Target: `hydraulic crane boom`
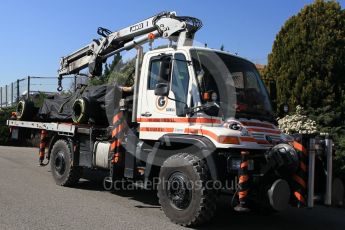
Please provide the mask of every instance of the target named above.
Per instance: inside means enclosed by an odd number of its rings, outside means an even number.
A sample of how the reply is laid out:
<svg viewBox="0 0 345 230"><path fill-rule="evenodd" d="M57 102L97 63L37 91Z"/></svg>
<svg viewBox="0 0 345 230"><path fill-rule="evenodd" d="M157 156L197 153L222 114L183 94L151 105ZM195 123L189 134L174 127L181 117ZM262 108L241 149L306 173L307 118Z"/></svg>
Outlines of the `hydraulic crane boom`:
<svg viewBox="0 0 345 230"><path fill-rule="evenodd" d="M192 40L196 31L201 28L202 22L198 19L191 17L186 17L176 16L176 12L162 12L162 13L120 30L113 32L100 27L97 32L102 37L93 41L93 42L69 55L62 58L58 72L59 78L59 86L58 90L62 90L61 83L63 75L78 74L80 70L89 67L89 77L100 76L102 73L102 65L107 58L124 50L130 50L136 46L158 37L173 39L178 42L178 45L187 45L187 42Z"/></svg>

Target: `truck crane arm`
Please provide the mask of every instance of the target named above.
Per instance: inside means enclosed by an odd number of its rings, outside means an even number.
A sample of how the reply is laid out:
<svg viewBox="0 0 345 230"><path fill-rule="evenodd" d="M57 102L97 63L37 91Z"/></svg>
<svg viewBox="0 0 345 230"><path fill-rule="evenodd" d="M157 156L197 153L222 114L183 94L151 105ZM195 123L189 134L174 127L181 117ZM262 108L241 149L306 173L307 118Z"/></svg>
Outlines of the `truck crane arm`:
<svg viewBox="0 0 345 230"><path fill-rule="evenodd" d="M100 76L102 73L102 65L108 57L125 50L129 50L133 48L137 45L143 44L157 37L172 39L178 42L178 45L185 45L189 41L193 39L194 35L202 26L202 22L197 18L182 16L176 16L176 12L163 12L159 14L135 24L114 32L108 30L100 27L97 31L101 38L93 40L93 42L67 56L61 58L60 67L58 71L58 90L62 91L61 83L63 76L71 74L78 74L82 69L89 68L89 77Z"/></svg>

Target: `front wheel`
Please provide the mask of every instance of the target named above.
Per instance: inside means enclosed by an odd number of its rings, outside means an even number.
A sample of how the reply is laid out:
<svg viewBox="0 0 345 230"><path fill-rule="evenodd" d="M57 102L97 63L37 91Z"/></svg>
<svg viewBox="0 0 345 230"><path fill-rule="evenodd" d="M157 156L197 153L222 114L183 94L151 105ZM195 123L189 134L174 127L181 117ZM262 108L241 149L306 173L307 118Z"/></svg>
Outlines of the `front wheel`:
<svg viewBox="0 0 345 230"><path fill-rule="evenodd" d="M196 156L186 153L182 153L170 157L164 162L159 174L158 195L159 201L166 216L174 223L185 226L192 226L199 225L208 221L213 217L216 209L216 198L214 190L212 188L208 188L207 183L211 182L208 168L205 162Z"/></svg>
<svg viewBox="0 0 345 230"><path fill-rule="evenodd" d="M54 145L52 149L51 154L50 161L52 174L55 181L57 185L64 186L70 186L74 185L79 181L81 174L81 168L72 165L72 148L71 143L66 140L60 138Z"/></svg>

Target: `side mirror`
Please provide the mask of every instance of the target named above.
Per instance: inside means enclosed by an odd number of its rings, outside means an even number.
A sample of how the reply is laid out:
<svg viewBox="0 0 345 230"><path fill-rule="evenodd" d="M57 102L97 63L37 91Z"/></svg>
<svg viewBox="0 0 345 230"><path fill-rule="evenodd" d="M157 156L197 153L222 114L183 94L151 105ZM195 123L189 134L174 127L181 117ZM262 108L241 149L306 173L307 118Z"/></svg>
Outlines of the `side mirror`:
<svg viewBox="0 0 345 230"><path fill-rule="evenodd" d="M207 103L205 108L204 111L207 115L212 116L219 116L220 109L218 105L214 103Z"/></svg>
<svg viewBox="0 0 345 230"><path fill-rule="evenodd" d="M158 83L155 88L155 91L154 92L156 96L168 96L169 92L168 84L164 83Z"/></svg>

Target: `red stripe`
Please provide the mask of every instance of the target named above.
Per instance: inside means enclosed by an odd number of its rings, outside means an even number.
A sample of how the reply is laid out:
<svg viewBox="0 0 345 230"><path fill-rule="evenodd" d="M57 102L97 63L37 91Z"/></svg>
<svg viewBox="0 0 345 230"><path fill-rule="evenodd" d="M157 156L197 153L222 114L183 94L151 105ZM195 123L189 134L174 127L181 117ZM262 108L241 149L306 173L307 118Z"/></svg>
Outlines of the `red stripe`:
<svg viewBox="0 0 345 230"><path fill-rule="evenodd" d="M300 164L300 168L305 172L307 172L307 165L306 167L305 163L301 162Z"/></svg>
<svg viewBox="0 0 345 230"><path fill-rule="evenodd" d="M224 144L240 144L239 141L238 137L230 136L219 136L212 132L208 130L199 129L195 129L187 128L184 131L185 133L202 135L206 135L210 137L219 143Z"/></svg>
<svg viewBox="0 0 345 230"><path fill-rule="evenodd" d="M111 145L110 149L112 152L115 148L120 146L121 144L122 143L118 140L114 141Z"/></svg>
<svg viewBox="0 0 345 230"><path fill-rule="evenodd" d="M248 190L244 190L246 191L241 191L237 194L239 194L239 199L245 198L248 194Z"/></svg>
<svg viewBox="0 0 345 230"><path fill-rule="evenodd" d="M245 168L249 166L249 161L245 161L241 163L240 166L241 169Z"/></svg>
<svg viewBox="0 0 345 230"><path fill-rule="evenodd" d="M173 132L174 130L174 128L167 128L151 127L142 127L141 126L140 131L149 132Z"/></svg>
<svg viewBox="0 0 345 230"><path fill-rule="evenodd" d="M295 174L293 176L294 180L298 183L304 188L306 188L306 183L302 178Z"/></svg>
<svg viewBox="0 0 345 230"><path fill-rule="evenodd" d="M112 160L112 163L118 163L119 161L120 155L121 154L117 153L115 154L114 155L114 156Z"/></svg>
<svg viewBox="0 0 345 230"><path fill-rule="evenodd" d="M112 131L112 137L114 137L122 131L125 125L126 124L121 123L123 124L121 124Z"/></svg>
<svg viewBox="0 0 345 230"><path fill-rule="evenodd" d="M250 179L249 178L247 175L243 175L239 177L239 183L241 184L246 182Z"/></svg>
<svg viewBox="0 0 345 230"><path fill-rule="evenodd" d="M299 201L303 203L305 203L305 199L304 198L299 192L295 191L294 194L294 195L297 199Z"/></svg>
<svg viewBox="0 0 345 230"><path fill-rule="evenodd" d="M165 122L170 123L174 122L179 123L215 123L220 124L222 121L218 119L202 118L137 118L137 121L140 122Z"/></svg>
<svg viewBox="0 0 345 230"><path fill-rule="evenodd" d="M299 143L295 141L293 142L293 146L295 149L304 153L304 155L307 155L307 151L304 146Z"/></svg>
<svg viewBox="0 0 345 230"><path fill-rule="evenodd" d="M113 124L114 124L119 120L120 120L122 116L122 112L121 112L117 114L113 117Z"/></svg>

